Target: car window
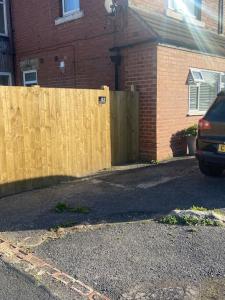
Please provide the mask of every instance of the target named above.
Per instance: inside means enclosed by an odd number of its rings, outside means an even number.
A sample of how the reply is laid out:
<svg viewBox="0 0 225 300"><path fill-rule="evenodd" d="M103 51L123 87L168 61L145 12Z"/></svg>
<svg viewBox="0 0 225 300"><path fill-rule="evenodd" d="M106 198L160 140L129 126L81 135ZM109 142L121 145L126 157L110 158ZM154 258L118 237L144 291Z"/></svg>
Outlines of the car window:
<svg viewBox="0 0 225 300"><path fill-rule="evenodd" d="M216 122L225 122L225 99L223 98L218 98L211 107L206 115L206 119L209 121Z"/></svg>

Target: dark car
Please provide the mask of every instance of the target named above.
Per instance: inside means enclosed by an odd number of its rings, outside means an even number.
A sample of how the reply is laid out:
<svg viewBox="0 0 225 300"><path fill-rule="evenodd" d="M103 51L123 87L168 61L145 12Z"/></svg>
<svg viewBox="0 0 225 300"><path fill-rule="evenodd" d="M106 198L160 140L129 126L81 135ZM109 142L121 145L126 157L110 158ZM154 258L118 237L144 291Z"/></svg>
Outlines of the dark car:
<svg viewBox="0 0 225 300"><path fill-rule="evenodd" d="M199 122L198 130L197 145L196 156L199 161L199 167L202 173L208 176L221 176L225 169L225 92L220 92L215 101L210 108L204 117Z"/></svg>

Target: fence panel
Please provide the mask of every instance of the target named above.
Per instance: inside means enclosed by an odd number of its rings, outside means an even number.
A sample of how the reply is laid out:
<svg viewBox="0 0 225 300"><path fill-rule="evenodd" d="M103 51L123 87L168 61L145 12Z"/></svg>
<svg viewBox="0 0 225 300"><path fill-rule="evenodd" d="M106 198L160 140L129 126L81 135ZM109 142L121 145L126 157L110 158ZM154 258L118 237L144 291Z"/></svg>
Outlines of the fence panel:
<svg viewBox="0 0 225 300"><path fill-rule="evenodd" d="M110 92L107 87L101 90L86 90L72 89L9 87L0 87L0 196L45 186L65 180L90 174L100 170L110 168L112 164L125 163L138 157L138 94L129 92ZM99 97L105 97L106 101L99 102Z"/></svg>
<svg viewBox="0 0 225 300"><path fill-rule="evenodd" d="M118 91L114 92L110 92L111 106L111 138L112 160L112 165L117 165L137 160L139 155L139 104L138 100L139 100L137 92L122 92Z"/></svg>

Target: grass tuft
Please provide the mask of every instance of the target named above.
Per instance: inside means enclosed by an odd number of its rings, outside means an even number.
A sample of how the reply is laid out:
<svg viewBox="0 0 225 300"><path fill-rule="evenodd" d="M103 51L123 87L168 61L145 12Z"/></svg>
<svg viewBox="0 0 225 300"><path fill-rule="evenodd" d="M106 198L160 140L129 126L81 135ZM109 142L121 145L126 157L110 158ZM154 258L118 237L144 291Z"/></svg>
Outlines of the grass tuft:
<svg viewBox="0 0 225 300"><path fill-rule="evenodd" d="M60 213L70 212L74 213L83 214L87 214L91 212L91 209L88 207L78 207L72 208L74 207L70 207L65 203L59 202L55 207L55 212Z"/></svg>
<svg viewBox="0 0 225 300"><path fill-rule="evenodd" d="M191 208L191 210L196 211L208 211L208 209L203 207L195 206L193 205Z"/></svg>
<svg viewBox="0 0 225 300"><path fill-rule="evenodd" d="M67 204L60 202L55 206L55 211L58 213L62 213L68 210L68 208Z"/></svg>

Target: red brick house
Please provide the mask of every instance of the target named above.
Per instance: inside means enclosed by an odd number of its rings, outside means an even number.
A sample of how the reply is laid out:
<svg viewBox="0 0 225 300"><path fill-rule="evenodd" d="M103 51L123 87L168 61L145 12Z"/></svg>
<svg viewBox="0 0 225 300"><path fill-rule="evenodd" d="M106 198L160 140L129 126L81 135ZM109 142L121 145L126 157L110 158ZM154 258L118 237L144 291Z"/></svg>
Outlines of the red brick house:
<svg viewBox="0 0 225 300"><path fill-rule="evenodd" d="M111 13L107 13L104 0L42 0L36 1L18 0L11 0L16 52L16 62L17 84L31 85L37 83L42 86L74 87L81 88L98 88L102 85L108 85L113 89L127 89L133 84L140 93L140 154L143 159L162 159L167 158L179 152L179 145L178 132L195 123L205 111L219 90L224 89L225 79L225 59L224 12L225 4L223 0L124 0L112 1L115 5Z"/></svg>

